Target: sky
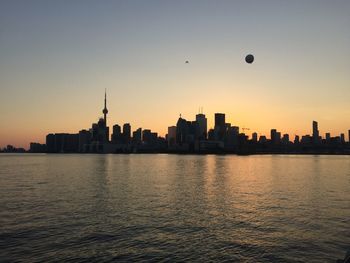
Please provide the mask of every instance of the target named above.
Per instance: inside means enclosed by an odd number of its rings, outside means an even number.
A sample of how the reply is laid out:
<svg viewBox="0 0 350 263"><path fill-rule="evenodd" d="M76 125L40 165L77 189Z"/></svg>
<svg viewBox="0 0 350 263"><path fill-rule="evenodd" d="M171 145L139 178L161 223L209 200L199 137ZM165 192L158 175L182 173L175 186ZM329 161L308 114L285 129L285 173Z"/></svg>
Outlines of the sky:
<svg viewBox="0 0 350 263"><path fill-rule="evenodd" d="M296 134L310 134L313 120L318 121L321 136L328 132L335 136L350 130L350 1L309 0L305 1L257 0L213 1L170 0L82 1L33 1L1 0L0 5L0 148L8 144L28 148L30 142L44 143L46 134L60 132L76 133L82 129L87 129L102 116L104 93L106 88L108 99L108 125L130 123L133 131L140 127L151 129L164 136L168 126L176 125L179 115L188 120L194 120L201 106L208 119L208 128L213 127L215 111L226 113L226 121L237 126L250 128L249 133L256 131L260 135L269 135L271 127L290 134L291 138ZM256 57L253 64L245 63L244 58L249 52Z"/></svg>

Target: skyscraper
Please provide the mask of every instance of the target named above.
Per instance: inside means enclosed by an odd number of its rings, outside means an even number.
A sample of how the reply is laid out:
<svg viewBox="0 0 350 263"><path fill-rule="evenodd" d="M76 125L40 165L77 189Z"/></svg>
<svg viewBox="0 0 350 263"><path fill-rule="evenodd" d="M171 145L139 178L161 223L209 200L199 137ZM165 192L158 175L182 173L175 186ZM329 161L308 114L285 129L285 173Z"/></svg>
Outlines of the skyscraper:
<svg viewBox="0 0 350 263"><path fill-rule="evenodd" d="M257 142L258 140L258 135L255 131L253 134L252 132L252 140L253 142Z"/></svg>
<svg viewBox="0 0 350 263"><path fill-rule="evenodd" d="M201 140L205 140L207 137L207 119L204 114L200 113L196 115L196 120L198 124L199 130L199 139Z"/></svg>
<svg viewBox="0 0 350 263"><path fill-rule="evenodd" d="M137 144L141 143L142 139L142 130L143 129L139 128L137 130L133 132L132 142L135 144Z"/></svg>
<svg viewBox="0 0 350 263"><path fill-rule="evenodd" d="M168 146L174 146L176 143L176 131L177 127L175 126L171 126L169 127L168 128L168 138L167 136L168 142Z"/></svg>
<svg viewBox="0 0 350 263"><path fill-rule="evenodd" d="M313 121L313 132L312 136L313 138L313 142L314 144L318 144L319 142L319 136L318 123L315 121Z"/></svg>
<svg viewBox="0 0 350 263"><path fill-rule="evenodd" d="M226 131L225 114L223 113L215 113L215 123L214 132L215 140L223 141L225 136Z"/></svg>
<svg viewBox="0 0 350 263"><path fill-rule="evenodd" d="M215 113L215 127L220 127L218 126L224 127L225 125L225 114L223 113Z"/></svg>
<svg viewBox="0 0 350 263"><path fill-rule="evenodd" d="M129 123L125 123L123 126L123 134L124 142L126 143L130 143L131 137L131 125Z"/></svg>
<svg viewBox="0 0 350 263"><path fill-rule="evenodd" d="M121 143L122 141L121 127L117 124L113 126L112 141L114 143Z"/></svg>

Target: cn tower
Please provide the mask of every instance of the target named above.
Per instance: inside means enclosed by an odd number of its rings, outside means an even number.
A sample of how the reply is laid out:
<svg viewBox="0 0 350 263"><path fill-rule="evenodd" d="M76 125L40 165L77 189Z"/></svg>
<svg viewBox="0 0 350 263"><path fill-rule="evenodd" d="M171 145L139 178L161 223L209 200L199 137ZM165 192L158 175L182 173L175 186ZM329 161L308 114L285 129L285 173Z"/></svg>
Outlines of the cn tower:
<svg viewBox="0 0 350 263"><path fill-rule="evenodd" d="M104 116L104 120L106 127L107 125L107 117L108 111L107 106L106 91L105 89L105 95L104 104L104 108L102 112L103 112Z"/></svg>

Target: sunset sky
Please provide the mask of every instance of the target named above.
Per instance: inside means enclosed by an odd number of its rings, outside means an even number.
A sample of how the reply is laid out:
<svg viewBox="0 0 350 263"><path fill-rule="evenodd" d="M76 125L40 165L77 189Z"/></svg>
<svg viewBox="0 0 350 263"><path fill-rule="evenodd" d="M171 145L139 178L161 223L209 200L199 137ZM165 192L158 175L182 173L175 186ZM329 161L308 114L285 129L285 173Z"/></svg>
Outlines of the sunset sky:
<svg viewBox="0 0 350 263"><path fill-rule="evenodd" d="M106 88L108 96L108 126L130 122L133 131L139 127L152 129L162 135L166 134L168 126L175 125L180 113L188 120L193 120L200 106L208 118L208 128L213 127L214 112L225 112L227 122L243 127L250 127L249 136L253 131L269 136L271 127L291 135L311 133L311 121L318 120L321 135L329 131L333 135L347 132L350 126L350 1L309 0L305 1L263 1L259 0L225 1L181 1L153 1L149 0L131 1L9 1L1 0L0 5L0 148L10 144L27 148L31 141L44 143L46 134L58 132L75 133L82 129L88 129L102 114L104 94ZM253 64L246 64L243 57L250 53L256 57Z"/></svg>

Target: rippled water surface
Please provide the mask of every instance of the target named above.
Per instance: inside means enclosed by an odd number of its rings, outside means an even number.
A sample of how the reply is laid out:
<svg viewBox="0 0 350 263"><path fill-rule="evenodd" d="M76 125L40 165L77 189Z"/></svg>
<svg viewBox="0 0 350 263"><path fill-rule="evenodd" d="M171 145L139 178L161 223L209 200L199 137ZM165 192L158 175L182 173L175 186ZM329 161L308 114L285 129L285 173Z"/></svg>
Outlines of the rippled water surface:
<svg viewBox="0 0 350 263"><path fill-rule="evenodd" d="M343 257L350 246L350 156L236 156L144 155L14 155L0 154L0 261L119 261L156 261L161 260L184 261L289 262L332 262Z"/></svg>

